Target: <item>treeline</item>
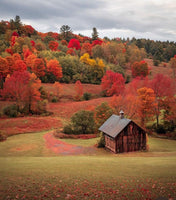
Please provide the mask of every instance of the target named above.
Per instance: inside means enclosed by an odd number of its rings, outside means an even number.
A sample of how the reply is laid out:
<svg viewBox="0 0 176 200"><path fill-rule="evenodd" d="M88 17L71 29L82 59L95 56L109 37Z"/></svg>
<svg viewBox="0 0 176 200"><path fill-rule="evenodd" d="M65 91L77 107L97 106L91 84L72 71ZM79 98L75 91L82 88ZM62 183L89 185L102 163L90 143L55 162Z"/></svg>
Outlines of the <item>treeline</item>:
<svg viewBox="0 0 176 200"><path fill-rule="evenodd" d="M23 69L36 74L38 78L40 78L42 82L53 82L58 81L68 83L79 80L83 83L87 83L100 84L103 76L107 70L120 73L124 76L127 83L131 78L125 74L126 69L132 66L135 62L139 62L148 57L152 58L158 62L163 61L168 61L175 54L176 48L175 43L169 42L155 42L150 40L140 39L142 40L131 39L133 40L116 39L110 40L107 38L102 39L98 37L97 29L93 27L92 38L86 36L74 34L68 25L64 25L59 29L60 33L52 33L54 32L42 33L37 31L30 25L24 25L21 21L19 15L9 21L0 21L0 61L1 67L0 69L1 81L6 79L7 74L12 74L12 72L22 67Z"/></svg>

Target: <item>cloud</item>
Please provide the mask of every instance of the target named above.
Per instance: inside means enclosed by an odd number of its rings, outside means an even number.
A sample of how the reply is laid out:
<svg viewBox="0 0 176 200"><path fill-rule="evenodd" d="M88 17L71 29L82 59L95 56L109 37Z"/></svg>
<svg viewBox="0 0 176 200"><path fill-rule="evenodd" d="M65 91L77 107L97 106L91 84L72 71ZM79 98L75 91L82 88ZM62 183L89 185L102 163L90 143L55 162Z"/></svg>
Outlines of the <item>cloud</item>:
<svg viewBox="0 0 176 200"><path fill-rule="evenodd" d="M18 15L20 16L23 23L30 23L36 30L44 32L51 31L59 31L59 28L64 24L69 25L75 33L87 33L91 34L93 27L96 27L100 35L103 36L114 37L125 37L129 32L129 37L148 37L152 39L176 41L176 30L175 26L176 16L176 7L175 0L134 0L94 0L90 1L86 0L69 0L65 1L61 0L23 0L1 0L0 14L3 20L8 20Z"/></svg>

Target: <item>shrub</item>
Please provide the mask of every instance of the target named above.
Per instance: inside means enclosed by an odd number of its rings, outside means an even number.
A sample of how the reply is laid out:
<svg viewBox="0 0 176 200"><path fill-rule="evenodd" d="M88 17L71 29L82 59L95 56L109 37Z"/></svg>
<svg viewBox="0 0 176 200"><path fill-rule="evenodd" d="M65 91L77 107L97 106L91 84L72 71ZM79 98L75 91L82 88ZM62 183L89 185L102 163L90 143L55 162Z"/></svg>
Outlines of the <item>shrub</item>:
<svg viewBox="0 0 176 200"><path fill-rule="evenodd" d="M42 114L47 112L46 107L48 103L48 100L44 99L46 100L38 101L37 103L35 113L38 114Z"/></svg>
<svg viewBox="0 0 176 200"><path fill-rule="evenodd" d="M51 101L54 103L58 102L58 97L54 96L53 97Z"/></svg>
<svg viewBox="0 0 176 200"><path fill-rule="evenodd" d="M7 138L7 136L4 132L0 131L0 142L5 141Z"/></svg>
<svg viewBox="0 0 176 200"><path fill-rule="evenodd" d="M67 134L89 134L94 133L95 128L94 113L92 111L80 110L71 117L71 123L65 126L63 131Z"/></svg>
<svg viewBox="0 0 176 200"><path fill-rule="evenodd" d="M17 117L18 115L19 108L18 107L16 104L12 104L14 105L10 105L4 108L3 110L3 114L4 114L10 117Z"/></svg>
<svg viewBox="0 0 176 200"><path fill-rule="evenodd" d="M43 99L47 99L48 98L48 94L46 90L42 85L39 89L39 90L41 94L40 98L41 97Z"/></svg>
<svg viewBox="0 0 176 200"><path fill-rule="evenodd" d="M166 130L164 126L165 125L160 125L162 124L158 125L158 127L156 127L155 131L159 134L166 134Z"/></svg>
<svg viewBox="0 0 176 200"><path fill-rule="evenodd" d="M70 124L66 124L68 125L64 126L63 131L65 134L73 134L72 125Z"/></svg>
<svg viewBox="0 0 176 200"><path fill-rule="evenodd" d="M173 121L164 121L164 125L165 129L166 130L170 132L173 132L175 129L175 125Z"/></svg>
<svg viewBox="0 0 176 200"><path fill-rule="evenodd" d="M97 143L97 147L100 148L104 148L105 146L105 138L103 133L101 131L100 136L100 137Z"/></svg>
<svg viewBox="0 0 176 200"><path fill-rule="evenodd" d="M83 100L90 100L92 95L91 93L85 92L83 95Z"/></svg>
<svg viewBox="0 0 176 200"><path fill-rule="evenodd" d="M94 113L91 111L81 110L79 111L72 116L71 119L73 125L73 129L74 133L81 134L86 134L93 133L95 128Z"/></svg>

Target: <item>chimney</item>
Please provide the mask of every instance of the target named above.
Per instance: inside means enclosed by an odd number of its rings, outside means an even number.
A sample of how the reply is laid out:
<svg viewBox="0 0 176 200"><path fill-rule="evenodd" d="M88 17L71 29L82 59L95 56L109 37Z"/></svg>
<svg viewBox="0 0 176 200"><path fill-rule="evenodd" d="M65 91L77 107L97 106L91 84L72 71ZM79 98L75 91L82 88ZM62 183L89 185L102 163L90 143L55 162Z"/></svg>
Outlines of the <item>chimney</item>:
<svg viewBox="0 0 176 200"><path fill-rule="evenodd" d="M122 109L119 113L120 113L120 119L123 119L124 117L124 113Z"/></svg>

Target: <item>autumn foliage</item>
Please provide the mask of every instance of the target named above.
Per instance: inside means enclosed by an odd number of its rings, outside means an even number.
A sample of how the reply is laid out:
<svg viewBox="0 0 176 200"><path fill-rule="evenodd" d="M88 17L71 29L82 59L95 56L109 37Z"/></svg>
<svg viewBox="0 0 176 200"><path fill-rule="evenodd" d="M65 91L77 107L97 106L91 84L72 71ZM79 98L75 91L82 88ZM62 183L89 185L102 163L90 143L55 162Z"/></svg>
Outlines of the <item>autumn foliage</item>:
<svg viewBox="0 0 176 200"><path fill-rule="evenodd" d="M58 80L62 77L62 69L58 61L56 60L51 60L47 62L47 70L48 72L53 74Z"/></svg>
<svg viewBox="0 0 176 200"><path fill-rule="evenodd" d="M27 109L26 110L26 112L30 112L35 107L35 103L40 100L40 94L39 89L41 85L40 86L41 83L34 74L30 74L29 72L25 71L15 71L10 77L6 78L6 80L4 84L4 87L2 91L2 95L4 99L8 100L12 100L16 102L16 104L19 108L19 110Z"/></svg>
<svg viewBox="0 0 176 200"><path fill-rule="evenodd" d="M148 65L145 61L141 61L139 62L134 62L131 67L132 69L132 73L133 77L141 76L142 77L146 77L149 73L149 69Z"/></svg>
<svg viewBox="0 0 176 200"><path fill-rule="evenodd" d="M138 96L138 108L137 112L140 119L141 126L145 127L144 126L146 121L147 122L154 114L154 110L156 106L155 100L155 96L154 91L150 88L144 87L142 88L141 88L137 90Z"/></svg>
<svg viewBox="0 0 176 200"><path fill-rule="evenodd" d="M54 41L50 41L49 43L49 47L52 51L56 51L59 45L58 42Z"/></svg>
<svg viewBox="0 0 176 200"><path fill-rule="evenodd" d="M106 74L103 76L101 84L102 90L105 92L106 96L118 95L122 93L123 93L123 92L125 88L125 81L122 75L122 74L117 73L110 71L106 71Z"/></svg>
<svg viewBox="0 0 176 200"><path fill-rule="evenodd" d="M72 48L77 50L81 49L81 48L79 40L75 39L72 39L69 41L68 48Z"/></svg>
<svg viewBox="0 0 176 200"><path fill-rule="evenodd" d="M37 58L33 61L32 66L32 72L33 72L38 76L36 77L41 77L45 75L45 65L43 59L39 58Z"/></svg>
<svg viewBox="0 0 176 200"><path fill-rule="evenodd" d="M78 81L80 80L76 81L75 85L75 89L76 93L75 98L77 101L81 100L81 98L83 94L83 87L80 81Z"/></svg>

